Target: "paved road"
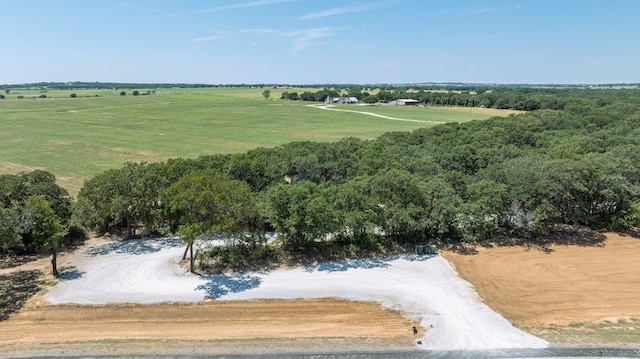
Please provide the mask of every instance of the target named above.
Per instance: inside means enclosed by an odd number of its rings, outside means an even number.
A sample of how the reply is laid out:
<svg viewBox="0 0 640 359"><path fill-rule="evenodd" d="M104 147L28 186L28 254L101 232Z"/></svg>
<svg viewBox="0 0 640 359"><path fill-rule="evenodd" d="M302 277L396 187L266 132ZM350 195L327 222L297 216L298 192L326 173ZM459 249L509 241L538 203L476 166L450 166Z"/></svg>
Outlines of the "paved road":
<svg viewBox="0 0 640 359"><path fill-rule="evenodd" d="M352 353L330 354L289 354L247 355L147 355L89 356L85 355L77 356L64 356L68 358L83 358L106 359L124 358L133 359L166 358L194 359L211 358L227 358L231 359L242 358L274 359L279 358L287 359L292 358L315 359L383 359L389 358L416 359L436 359L455 358L468 359L519 358L592 358L596 357L613 358L640 358L640 349L635 348L547 348L545 349L513 349L507 350L473 351L406 352ZM28 359L50 358L50 356L35 356Z"/></svg>

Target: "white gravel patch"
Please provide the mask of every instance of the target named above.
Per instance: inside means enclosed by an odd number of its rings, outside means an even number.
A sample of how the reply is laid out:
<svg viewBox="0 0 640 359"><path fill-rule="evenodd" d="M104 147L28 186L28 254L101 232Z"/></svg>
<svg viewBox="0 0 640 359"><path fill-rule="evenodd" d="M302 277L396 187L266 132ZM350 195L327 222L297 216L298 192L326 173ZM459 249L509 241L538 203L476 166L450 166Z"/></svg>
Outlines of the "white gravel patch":
<svg viewBox="0 0 640 359"><path fill-rule="evenodd" d="M427 330L427 336L418 339L423 343L419 347L432 350L474 350L520 348L545 348L547 342L517 329L501 316L482 303L473 287L461 278L445 259L439 256L426 256L408 255L382 259L344 261L270 272L202 277L186 272L177 264L185 248L177 239L141 240L109 243L88 247L72 260L72 267L65 272L59 284L46 294L46 299L53 304L73 303L82 304L187 302L196 302L206 299L240 300L251 299L282 298L286 299L331 297L379 302L385 307L402 312L408 318L419 321Z"/></svg>

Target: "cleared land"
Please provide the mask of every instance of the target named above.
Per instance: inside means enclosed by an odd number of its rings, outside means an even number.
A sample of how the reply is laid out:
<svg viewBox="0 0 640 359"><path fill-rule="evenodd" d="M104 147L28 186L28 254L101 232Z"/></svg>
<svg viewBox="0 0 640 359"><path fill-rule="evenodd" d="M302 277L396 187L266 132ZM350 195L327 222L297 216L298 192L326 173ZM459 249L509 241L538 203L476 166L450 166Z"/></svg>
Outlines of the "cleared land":
<svg viewBox="0 0 640 359"><path fill-rule="evenodd" d="M78 98L69 98L71 91L46 91L47 99L32 98L40 95L40 91L13 90L0 104L2 113L0 137L0 173L15 173L37 169L45 169L55 174L63 187L76 194L85 179L111 168L116 168L128 161L159 161L175 157L192 158L206 154L243 152L257 147L271 147L294 141L335 141L348 136L370 139L391 131L407 131L443 122L460 122L485 119L495 115L478 112L458 112L447 109L425 108L403 108L391 106L336 106L348 109L364 109L384 116L413 119L417 122L396 121L348 112L322 111L309 107L306 101L263 100L262 89L202 88L198 89L157 89L154 95L143 96L119 95L120 90L92 90L76 91ZM274 98L285 89L271 90Z"/></svg>
<svg viewBox="0 0 640 359"><path fill-rule="evenodd" d="M405 255L387 258L334 262L256 273L210 276L196 276L186 272L177 262L183 249L179 241L167 239L96 243L65 259L61 280L43 296L36 297L21 311L9 320L0 324L0 343L25 348L64 341L93 343L103 340L170 340L181 346L180 340L197 340L215 348L216 341L239 341L237 345L246 349L246 341L253 340L300 351L299 340L330 350L380 350L384 348L451 350L507 348L544 348L547 343L515 328L502 317L482 304L471 286L460 279L445 260L438 256ZM419 328L414 338L413 326ZM25 329L31 334L25 338Z"/></svg>
<svg viewBox="0 0 640 359"><path fill-rule="evenodd" d="M637 237L607 234L605 241L586 246L566 245L553 245L544 250L537 247L508 247L478 248L476 255L464 255L447 252L444 256L453 263L462 277L471 282L489 305L518 326L552 341L583 343L599 343L640 344L640 266L637 261L640 256L640 241Z"/></svg>
<svg viewBox="0 0 640 359"><path fill-rule="evenodd" d="M380 304L369 302L352 302L335 299L319 299L315 300L264 300L248 302L240 301L211 301L198 304L155 304L151 305L127 304L100 306L83 306L73 305L53 306L44 304L28 306L8 322L0 323L0 353L6 351L56 348L61 343L68 343L69 348L99 346L110 351L114 350L114 342L131 350L138 350L139 346L185 348L192 347L210 352L233 352L233 348L243 352L277 351L300 346L300 350L348 348L410 348L413 344L413 337L410 328L418 323L411 322L396 312L382 308Z"/></svg>
<svg viewBox="0 0 640 359"><path fill-rule="evenodd" d="M416 324L420 329L419 336L427 335L432 328L403 317L399 311L393 311L371 302L354 302L331 298L298 300L273 299L241 301L205 301L198 305L172 304L113 304L100 306L50 305L39 295L30 300L22 311L0 325L0 352L11 353L22 350L38 354L38 350L73 353L234 353L263 353L293 350L329 351L336 348L343 350L373 350L385 347L405 349L413 347L413 335L407 329ZM543 250L539 247L506 247L478 248L475 255L464 255L445 252L444 256L456 267L461 276L470 281L487 304L521 328L555 343L640 345L640 269L636 262L640 253L640 238L607 233L605 241L595 241L588 246L568 245L552 245ZM24 265L21 269L48 271L48 261L44 259ZM73 256L67 254L61 258L68 271L74 272L70 262ZM429 283L431 277L425 275L424 283ZM16 269L0 271L6 274ZM94 240L88 244L101 243Z"/></svg>

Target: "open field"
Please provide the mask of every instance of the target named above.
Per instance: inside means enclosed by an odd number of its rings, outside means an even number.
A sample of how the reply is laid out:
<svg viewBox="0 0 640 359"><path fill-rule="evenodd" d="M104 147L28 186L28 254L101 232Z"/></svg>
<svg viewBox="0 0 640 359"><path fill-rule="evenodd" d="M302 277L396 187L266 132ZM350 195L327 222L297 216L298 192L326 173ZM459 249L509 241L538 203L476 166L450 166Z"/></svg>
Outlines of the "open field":
<svg viewBox="0 0 640 359"><path fill-rule="evenodd" d="M118 167L128 161L159 161L174 157L191 158L206 154L243 152L256 147L271 147L294 141L335 141L344 137L374 138L385 132L411 130L444 122L460 122L488 118L494 115L477 112L459 112L448 109L424 108L404 108L389 106L337 106L357 110L364 109L387 116L412 119L417 122L394 121L350 112L323 111L307 106L310 102L302 101L264 100L261 93L264 89L222 88L205 88L181 89L157 89L154 95L144 96L119 95L120 90L85 90L73 91L49 90L45 93L39 90L13 90L0 104L0 173L15 173L37 169L45 169L55 174L63 187L76 194L85 179L108 169ZM297 89L271 89L272 97L279 97L281 91L293 91ZM47 99L33 98L46 93ZM78 98L70 98L70 93L76 93Z"/></svg>

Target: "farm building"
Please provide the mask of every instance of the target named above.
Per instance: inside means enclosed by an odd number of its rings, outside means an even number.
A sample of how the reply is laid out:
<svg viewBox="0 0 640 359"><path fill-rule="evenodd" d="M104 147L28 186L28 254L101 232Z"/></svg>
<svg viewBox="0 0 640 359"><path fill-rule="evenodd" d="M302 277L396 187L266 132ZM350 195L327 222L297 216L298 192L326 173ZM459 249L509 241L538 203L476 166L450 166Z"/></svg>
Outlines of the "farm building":
<svg viewBox="0 0 640 359"><path fill-rule="evenodd" d="M358 104L359 100L355 97L329 97L329 96L323 101L327 104L336 104L334 103L343 104Z"/></svg>
<svg viewBox="0 0 640 359"><path fill-rule="evenodd" d="M416 106L420 103L419 102L418 100L410 99L400 99L396 100L389 102L390 105L399 106Z"/></svg>

